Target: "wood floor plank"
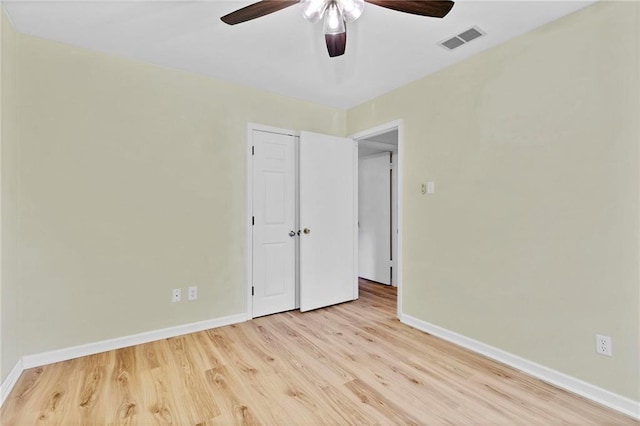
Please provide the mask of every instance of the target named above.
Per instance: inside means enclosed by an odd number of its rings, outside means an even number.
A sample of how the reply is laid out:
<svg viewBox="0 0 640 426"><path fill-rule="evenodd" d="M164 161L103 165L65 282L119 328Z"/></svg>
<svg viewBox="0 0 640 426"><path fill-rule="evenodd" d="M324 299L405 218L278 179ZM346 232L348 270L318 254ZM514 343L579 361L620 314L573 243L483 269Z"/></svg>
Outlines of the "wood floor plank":
<svg viewBox="0 0 640 426"><path fill-rule="evenodd" d="M258 318L248 322L158 341L32 369L25 371L0 411L0 424L10 426L45 424L65 425L231 425L278 425L282 424L325 425L388 425L392 424L465 425L485 424L498 425L640 425L635 420L540 381L516 370L400 323L396 317L396 288L360 280L360 300L302 314L294 311Z"/></svg>

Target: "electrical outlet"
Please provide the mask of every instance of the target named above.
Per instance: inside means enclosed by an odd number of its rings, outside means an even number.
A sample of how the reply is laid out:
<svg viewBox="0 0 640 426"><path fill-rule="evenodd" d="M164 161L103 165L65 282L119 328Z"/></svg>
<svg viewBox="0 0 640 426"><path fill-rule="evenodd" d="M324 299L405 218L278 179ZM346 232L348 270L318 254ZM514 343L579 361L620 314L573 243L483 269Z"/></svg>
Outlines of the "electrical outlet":
<svg viewBox="0 0 640 426"><path fill-rule="evenodd" d="M196 300L197 298L197 286L191 286L189 287L188 288L188 300L191 301Z"/></svg>
<svg viewBox="0 0 640 426"><path fill-rule="evenodd" d="M612 344L611 337L603 335L596 334L596 353L608 356L612 356Z"/></svg>
<svg viewBox="0 0 640 426"><path fill-rule="evenodd" d="M172 302L180 302L181 300L182 294L181 289L173 289L172 292Z"/></svg>

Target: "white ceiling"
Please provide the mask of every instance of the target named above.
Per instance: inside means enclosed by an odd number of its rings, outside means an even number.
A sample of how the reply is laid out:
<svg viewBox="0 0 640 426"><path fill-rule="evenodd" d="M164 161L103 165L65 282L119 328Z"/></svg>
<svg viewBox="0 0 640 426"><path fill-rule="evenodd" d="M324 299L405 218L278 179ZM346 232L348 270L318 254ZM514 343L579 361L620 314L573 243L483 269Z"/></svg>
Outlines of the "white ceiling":
<svg viewBox="0 0 640 426"><path fill-rule="evenodd" d="M595 0L579 1L499 1L465 0L456 2L451 12L443 20L406 14L367 4L361 18L348 26L346 55L335 58L328 58L322 32L322 23L310 24L302 18L297 5L258 19L233 26L222 23L219 17L253 2L245 1L34 1L2 2L19 32L192 72L338 108L349 108L427 75L586 6ZM448 51L436 44L473 26L477 26L488 34L453 51Z"/></svg>

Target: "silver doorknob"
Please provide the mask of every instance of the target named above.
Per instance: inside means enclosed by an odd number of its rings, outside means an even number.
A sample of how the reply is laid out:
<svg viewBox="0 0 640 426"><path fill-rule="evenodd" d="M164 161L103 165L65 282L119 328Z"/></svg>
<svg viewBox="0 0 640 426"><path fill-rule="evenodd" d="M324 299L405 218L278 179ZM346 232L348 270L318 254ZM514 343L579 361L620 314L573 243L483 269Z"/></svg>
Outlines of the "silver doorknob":
<svg viewBox="0 0 640 426"><path fill-rule="evenodd" d="M310 234L311 230L308 228L304 228L303 233L306 234Z"/></svg>
<svg viewBox="0 0 640 426"><path fill-rule="evenodd" d="M296 236L296 232L292 230L292 231L289 232L289 236L291 237L295 237Z"/></svg>

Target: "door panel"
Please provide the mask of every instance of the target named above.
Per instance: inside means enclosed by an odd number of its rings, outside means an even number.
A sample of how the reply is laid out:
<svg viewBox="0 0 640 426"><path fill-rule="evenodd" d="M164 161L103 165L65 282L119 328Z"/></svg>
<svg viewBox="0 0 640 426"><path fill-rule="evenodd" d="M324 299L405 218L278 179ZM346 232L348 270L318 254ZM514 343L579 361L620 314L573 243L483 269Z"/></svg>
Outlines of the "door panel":
<svg viewBox="0 0 640 426"><path fill-rule="evenodd" d="M254 218L253 235L253 283L254 291L252 316L256 317L294 309L296 291L295 282L296 238L289 237L289 232L296 229L295 213L296 209L295 187L296 137L254 130L253 135L254 152L253 159L253 214Z"/></svg>
<svg viewBox="0 0 640 426"><path fill-rule="evenodd" d="M288 257L286 252L287 248L287 244L277 243L264 245L265 261L265 265L266 269L265 274L264 291L263 293L265 297L275 297L286 294L287 286L287 269Z"/></svg>
<svg viewBox="0 0 640 426"><path fill-rule="evenodd" d="M300 201L300 226L303 231L306 227L310 232L300 234L300 311L307 311L357 298L356 243L356 197L355 188L357 176L356 147L352 140L302 131L300 139L299 195Z"/></svg>
<svg viewBox="0 0 640 426"><path fill-rule="evenodd" d="M358 273L360 277L387 285L391 284L391 270L390 266L391 252L391 197L390 152L378 155L359 159L358 177L358 191L359 239L358 248L359 262Z"/></svg>

